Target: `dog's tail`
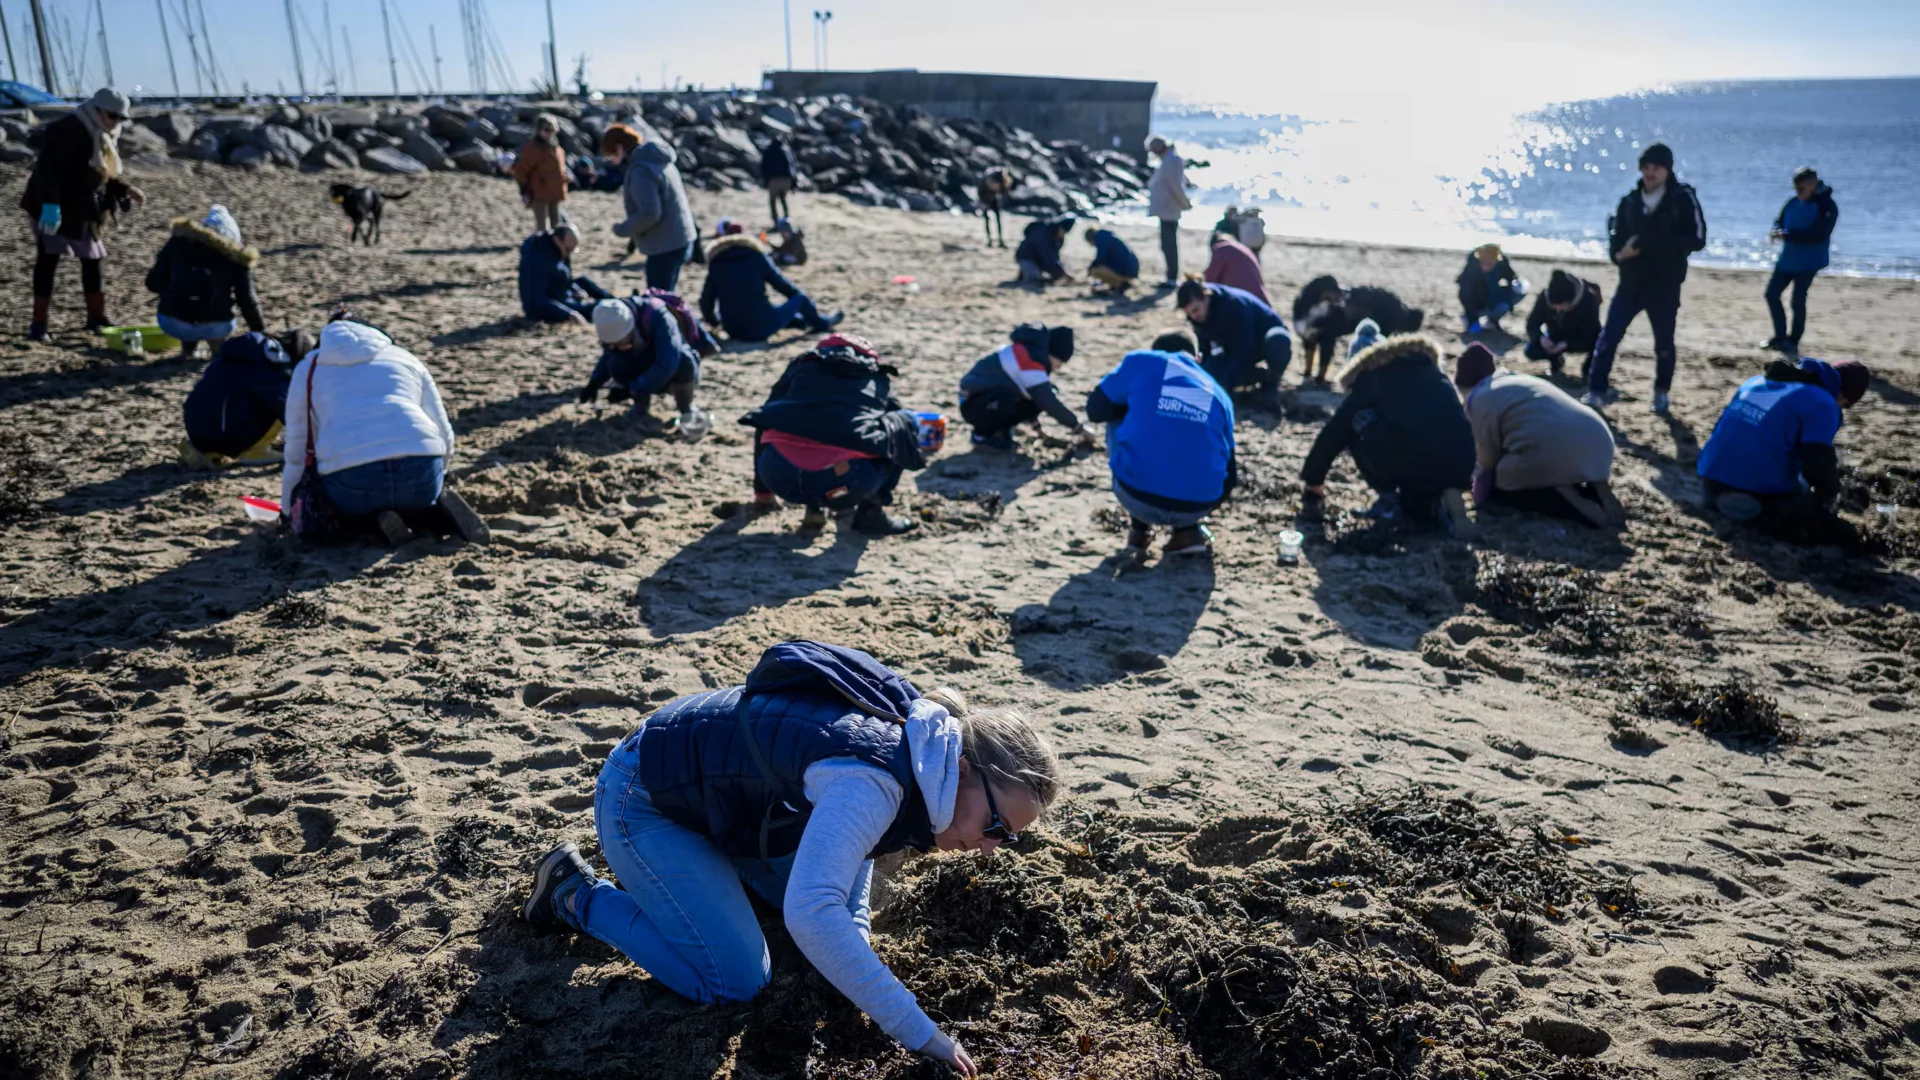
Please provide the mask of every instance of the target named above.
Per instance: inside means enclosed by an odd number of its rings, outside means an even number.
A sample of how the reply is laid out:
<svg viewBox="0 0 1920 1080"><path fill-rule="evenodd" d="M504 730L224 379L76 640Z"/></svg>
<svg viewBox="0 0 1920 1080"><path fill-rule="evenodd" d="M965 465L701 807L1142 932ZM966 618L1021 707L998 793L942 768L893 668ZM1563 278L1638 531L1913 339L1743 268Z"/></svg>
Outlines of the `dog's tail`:
<svg viewBox="0 0 1920 1080"><path fill-rule="evenodd" d="M412 192L410 191L398 193L382 193L382 197L388 201L399 201L408 197Z"/></svg>
<svg viewBox="0 0 1920 1080"><path fill-rule="evenodd" d="M1424 321L1425 313L1422 309L1415 307L1409 307L1406 312L1406 319L1403 329L1399 332L1410 333L1420 330Z"/></svg>

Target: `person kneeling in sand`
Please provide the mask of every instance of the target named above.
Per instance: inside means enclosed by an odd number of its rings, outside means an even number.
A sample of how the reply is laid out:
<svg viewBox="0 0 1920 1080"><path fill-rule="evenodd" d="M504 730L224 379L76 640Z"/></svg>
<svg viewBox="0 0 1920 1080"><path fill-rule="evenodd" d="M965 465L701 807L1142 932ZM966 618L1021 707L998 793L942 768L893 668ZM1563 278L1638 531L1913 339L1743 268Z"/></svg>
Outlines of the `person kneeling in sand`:
<svg viewBox="0 0 1920 1080"><path fill-rule="evenodd" d="M1547 380L1498 368L1494 355L1483 343L1473 342L1456 362L1454 383L1463 396L1475 443L1476 467L1472 487L1476 509L1497 503L1554 516L1581 520L1598 529L1623 525L1626 515L1608 485L1616 446L1606 420Z"/></svg>
<svg viewBox="0 0 1920 1080"><path fill-rule="evenodd" d="M1470 485L1474 466L1474 436L1451 380L1441 368L1439 347L1420 335L1395 335L1379 341L1353 356L1334 380L1346 397L1313 442L1300 474L1305 496L1302 515L1311 519L1321 513L1327 475L1340 452L1349 450L1364 481L1379 495L1366 515L1386 521L1399 517L1421 522L1442 522L1453 535L1465 537L1473 531L1461 494Z"/></svg>
<svg viewBox="0 0 1920 1080"><path fill-rule="evenodd" d="M1826 362L1809 358L1798 361L1778 360L1739 387L1700 453L1697 468L1711 505L1730 519L1819 534L1835 524L1834 508L1840 493L1838 459L1832 442L1843 421L1843 412L1863 399L1872 379L1867 366L1857 361Z"/></svg>
<svg viewBox="0 0 1920 1080"><path fill-rule="evenodd" d="M522 913L527 921L585 933L621 951L669 989L698 1003L751 1000L771 979L770 954L747 887L780 912L796 946L817 971L895 1040L972 1078L979 1073L971 1057L920 1008L913 994L878 958L868 938L874 858L910 849L985 854L1014 841L1043 815L1062 789L1057 755L1024 712L1011 708L971 710L960 693L943 687L926 694L863 651L803 640L771 646L741 685L683 696L653 712L609 754L595 786L595 824L601 851L619 883L600 878L570 842L543 857Z"/></svg>
<svg viewBox="0 0 1920 1080"><path fill-rule="evenodd" d="M1258 380L1261 390L1255 404L1276 413L1281 409L1279 387L1292 355L1292 338L1282 318L1258 297L1237 288L1189 279L1180 284L1175 299L1196 331L1202 365L1212 378L1230 392Z"/></svg>
<svg viewBox="0 0 1920 1080"><path fill-rule="evenodd" d="M827 511L851 511L855 530L874 536L898 535L915 529L917 522L885 513L904 470L924 469L917 418L893 397L890 379L898 370L883 362L871 343L854 335L835 334L822 339L814 348L791 361L763 404L742 417L740 422L756 429L753 512L777 509L779 499L806 507L802 530L824 528Z"/></svg>
<svg viewBox="0 0 1920 1080"><path fill-rule="evenodd" d="M1468 255L1464 268L1456 278L1463 312L1464 332L1469 335L1481 333L1484 326L1498 329L1500 320L1525 297L1525 288L1498 244L1489 243L1478 248Z"/></svg>
<svg viewBox="0 0 1920 1080"><path fill-rule="evenodd" d="M572 224L562 223L547 231L534 233L525 239L520 247L518 270L519 298L526 318L549 324L572 322L585 327L589 315L597 302L613 298L612 294L587 277L573 275L569 262L580 241L579 233Z"/></svg>
<svg viewBox="0 0 1920 1080"><path fill-rule="evenodd" d="M1563 376L1567 353L1592 353L1602 328L1600 313L1602 295L1598 285L1557 269L1552 274L1548 287L1539 295L1527 321L1524 355L1531 360L1547 360L1553 377Z"/></svg>
<svg viewBox="0 0 1920 1080"><path fill-rule="evenodd" d="M1074 351L1074 335L1071 327L1051 327L1031 322L1013 330L1009 344L979 360L962 379L959 388L959 405L962 418L973 427L972 444L999 450L1013 450L1012 430L1022 422L1031 422L1038 430L1042 411L1068 428L1082 445L1091 445L1094 436L1061 400L1050 379L1055 368L1071 359Z"/></svg>
<svg viewBox="0 0 1920 1080"><path fill-rule="evenodd" d="M1203 522L1226 498L1236 482L1234 412L1230 394L1196 362L1197 347L1189 336L1177 332L1160 335L1149 350L1128 353L1087 398L1086 411L1090 420L1109 424L1107 440L1113 492L1131 520L1126 552L1136 558L1145 556L1154 526L1173 529L1164 552L1168 555L1204 554L1211 550L1211 534Z"/></svg>
<svg viewBox="0 0 1920 1080"><path fill-rule="evenodd" d="M266 330L251 273L260 256L256 249L243 245L239 224L224 205L215 204L199 222L186 215L171 221L171 238L161 247L146 278L146 287L159 296L157 322L163 332L181 341L183 357L195 354L201 341L215 346L233 336L236 329L234 309L237 305L250 331L258 333Z"/></svg>
<svg viewBox="0 0 1920 1080"><path fill-rule="evenodd" d="M651 295L601 300L593 309L592 324L604 351L578 399L583 403L594 402L601 387L612 381L609 399L613 404L633 398L631 414L642 433L653 435L667 434L669 425L650 414L652 394L664 391L671 393L679 416L671 430L689 442L703 437L712 425L707 413L693 405L700 378L700 351L683 337L680 323L662 300Z"/></svg>
<svg viewBox="0 0 1920 1080"><path fill-rule="evenodd" d="M1090 226L1083 235L1096 251L1088 272L1089 276L1113 291L1123 292L1132 286L1141 271L1138 257L1122 239L1110 230Z"/></svg>
<svg viewBox="0 0 1920 1080"><path fill-rule="evenodd" d="M184 400L183 415L186 437L180 450L183 463L199 467L218 467L230 464L281 464L282 456L272 451L272 442L281 433L293 362L280 342L264 333L252 332L225 341Z"/></svg>
<svg viewBox="0 0 1920 1080"><path fill-rule="evenodd" d="M708 271L699 300L700 311L708 326L721 326L733 341L762 342L786 328L823 332L831 329L843 319L840 312L822 316L814 302L776 268L765 246L754 237L745 234L738 223L723 219L717 227L718 239L707 249ZM787 299L777 307L766 298L769 287Z"/></svg>
<svg viewBox="0 0 1920 1080"><path fill-rule="evenodd" d="M1049 221L1039 220L1029 223L1023 232L1023 238L1014 253L1021 283L1041 286L1058 281L1070 282L1074 279L1062 264L1060 256L1066 239L1076 221L1071 214Z"/></svg>
<svg viewBox="0 0 1920 1080"><path fill-rule="evenodd" d="M455 438L434 379L423 363L382 331L341 311L321 332L318 348L294 369L285 409L286 452L281 495L282 508L294 508L295 495L310 457L332 509L345 520L370 519L391 544L403 544L414 537L409 518L438 525L440 518L450 519L456 532L471 543L487 543L490 533L483 521L445 482L446 464L454 452Z"/></svg>

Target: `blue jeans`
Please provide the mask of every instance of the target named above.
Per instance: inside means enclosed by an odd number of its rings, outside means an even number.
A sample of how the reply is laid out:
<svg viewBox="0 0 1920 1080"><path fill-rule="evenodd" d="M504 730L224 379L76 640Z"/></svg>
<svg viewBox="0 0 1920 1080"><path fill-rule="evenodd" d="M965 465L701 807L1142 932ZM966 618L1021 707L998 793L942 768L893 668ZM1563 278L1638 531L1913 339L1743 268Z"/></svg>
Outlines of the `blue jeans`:
<svg viewBox="0 0 1920 1080"><path fill-rule="evenodd" d="M1133 518L1148 525L1168 527L1178 529L1194 527L1203 522L1217 506L1196 512L1171 510L1146 503L1125 490L1116 479L1111 488L1122 507Z"/></svg>
<svg viewBox="0 0 1920 1080"><path fill-rule="evenodd" d="M385 510L405 511L426 509L435 505L442 491L444 480L444 458L437 456L414 456L373 462L322 476L323 489L340 514L352 517L370 516Z"/></svg>
<svg viewBox="0 0 1920 1080"><path fill-rule="evenodd" d="M793 856L761 862L758 858L730 858L707 838L668 819L655 808L638 776L637 740L631 737L612 752L595 785L595 828L604 856L621 884L598 879L575 893L572 918L560 904L560 918L619 950L674 992L700 1003L751 999L770 979L770 955L745 889L750 887L776 909L782 905ZM849 893L849 908L857 925L868 924L872 863L865 862Z"/></svg>
<svg viewBox="0 0 1920 1080"><path fill-rule="evenodd" d="M156 323L164 333L185 343L201 341L221 342L233 336L237 327L235 319L215 322L193 323L184 322L164 314L158 314Z"/></svg>
<svg viewBox="0 0 1920 1080"><path fill-rule="evenodd" d="M1806 321L1806 295L1817 271L1791 272L1775 270L1765 291L1765 297L1771 316L1774 338L1797 345L1803 335ZM1782 294L1790 284L1792 288L1791 304L1792 322L1790 333L1781 301Z"/></svg>
<svg viewBox="0 0 1920 1080"><path fill-rule="evenodd" d="M1656 363L1655 390L1663 393L1670 389L1676 365L1675 330L1680 302L1680 285L1676 283L1669 286L1651 289L1623 283L1611 300L1605 324L1588 362L1587 377L1589 390L1598 393L1607 392L1616 349L1634 317L1643 311L1647 314L1654 340Z"/></svg>
<svg viewBox="0 0 1920 1080"><path fill-rule="evenodd" d="M832 469L803 470L794 465L773 446L761 446L755 461L756 489L764 489L791 503L837 510L851 509L865 503L888 506L903 472L897 467L877 459L857 459L847 462L847 472L839 473Z"/></svg>
<svg viewBox="0 0 1920 1080"><path fill-rule="evenodd" d="M646 257L645 268L645 277L649 288L657 288L673 291L677 288L677 281L681 270L691 254L691 244L684 248L658 255L650 255Z"/></svg>

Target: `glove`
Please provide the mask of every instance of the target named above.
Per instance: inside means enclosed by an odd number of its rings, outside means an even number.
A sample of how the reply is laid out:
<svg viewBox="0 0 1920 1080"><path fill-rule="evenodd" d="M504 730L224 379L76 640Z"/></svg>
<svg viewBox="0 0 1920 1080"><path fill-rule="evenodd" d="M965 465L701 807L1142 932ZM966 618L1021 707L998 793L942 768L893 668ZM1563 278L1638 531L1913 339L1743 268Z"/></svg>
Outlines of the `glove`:
<svg viewBox="0 0 1920 1080"><path fill-rule="evenodd" d="M41 233L51 234L57 232L62 222L61 206L57 203L43 203L40 210L38 228Z"/></svg>
<svg viewBox="0 0 1920 1080"><path fill-rule="evenodd" d="M618 404L628 400L632 397L631 390L627 387L622 385L611 387L608 392L608 403L613 404Z"/></svg>
<svg viewBox="0 0 1920 1080"><path fill-rule="evenodd" d="M594 403L597 399L598 393L598 387L592 386L587 386L582 389L578 396L579 403L586 404Z"/></svg>

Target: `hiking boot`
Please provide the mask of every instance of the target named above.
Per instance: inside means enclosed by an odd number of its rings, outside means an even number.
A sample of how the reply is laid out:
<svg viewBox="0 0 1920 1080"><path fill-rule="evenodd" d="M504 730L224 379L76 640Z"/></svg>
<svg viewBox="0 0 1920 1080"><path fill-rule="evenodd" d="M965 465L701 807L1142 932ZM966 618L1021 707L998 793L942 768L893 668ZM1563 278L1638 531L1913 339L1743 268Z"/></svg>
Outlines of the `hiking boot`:
<svg viewBox="0 0 1920 1080"><path fill-rule="evenodd" d="M1791 345L1787 338L1777 337L1771 337L1756 346L1763 350L1786 352L1790 351Z"/></svg>
<svg viewBox="0 0 1920 1080"><path fill-rule="evenodd" d="M467 542L477 545L486 545L490 540L490 528L459 494L450 487L444 487L436 505L452 520L458 534Z"/></svg>
<svg viewBox="0 0 1920 1080"><path fill-rule="evenodd" d="M1666 415L1670 410L1670 397L1667 391L1655 391L1650 406L1650 411L1655 414Z"/></svg>
<svg viewBox="0 0 1920 1080"><path fill-rule="evenodd" d="M1004 431L989 435L974 434L971 441L974 446L980 446L995 450L1010 451L1015 450L1015 444L1010 431Z"/></svg>
<svg viewBox="0 0 1920 1080"><path fill-rule="evenodd" d="M27 336L29 341L42 344L50 344L52 339L45 322L36 322L30 324Z"/></svg>
<svg viewBox="0 0 1920 1080"><path fill-rule="evenodd" d="M711 419L706 411L696 408L690 408L680 414L677 432L682 440L690 442L698 441L711 430Z"/></svg>
<svg viewBox="0 0 1920 1080"><path fill-rule="evenodd" d="M1596 410L1603 409L1617 401L1619 396L1617 391L1610 388L1605 391L1588 391L1582 399L1582 403Z"/></svg>
<svg viewBox="0 0 1920 1080"><path fill-rule="evenodd" d="M1555 355L1549 359L1549 366L1550 376L1555 379L1565 378L1565 363L1563 355Z"/></svg>
<svg viewBox="0 0 1920 1080"><path fill-rule="evenodd" d="M668 433L668 427L667 423L647 412L636 411L632 415L632 422L636 431L644 437L661 437Z"/></svg>
<svg viewBox="0 0 1920 1080"><path fill-rule="evenodd" d="M861 504L854 515L852 525L858 532L875 536L890 536L903 534L917 529L917 523L907 518L888 515L882 506L872 503Z"/></svg>
<svg viewBox="0 0 1920 1080"><path fill-rule="evenodd" d="M1463 317L1464 330L1464 334L1468 336L1476 335L1482 333L1482 325L1479 320L1469 317Z"/></svg>
<svg viewBox="0 0 1920 1080"><path fill-rule="evenodd" d="M1147 551L1151 542L1151 527L1146 523L1133 519L1129 531L1125 549L1126 553L1144 555Z"/></svg>
<svg viewBox="0 0 1920 1080"><path fill-rule="evenodd" d="M1211 552L1212 534L1205 524L1175 530L1170 537L1163 552L1168 556L1181 556L1206 554Z"/></svg>
<svg viewBox="0 0 1920 1080"><path fill-rule="evenodd" d="M828 315L821 317L814 328L815 332L822 332L830 330L838 326L844 319L844 312L836 311Z"/></svg>
<svg viewBox="0 0 1920 1080"><path fill-rule="evenodd" d="M819 532L826 527L828 518L824 508L811 506L807 507L799 526L799 530L805 532Z"/></svg>
<svg viewBox="0 0 1920 1080"><path fill-rule="evenodd" d="M382 510L375 515L375 525L390 546L399 547L414 539L414 533L397 512L390 510Z"/></svg>
<svg viewBox="0 0 1920 1080"><path fill-rule="evenodd" d="M523 917L527 922L539 924L559 924L577 928L578 922L570 906L563 906L562 902L569 902L580 887L597 881L596 875L580 854L576 844L568 842L554 849L544 857L538 867L532 891L523 909Z"/></svg>

